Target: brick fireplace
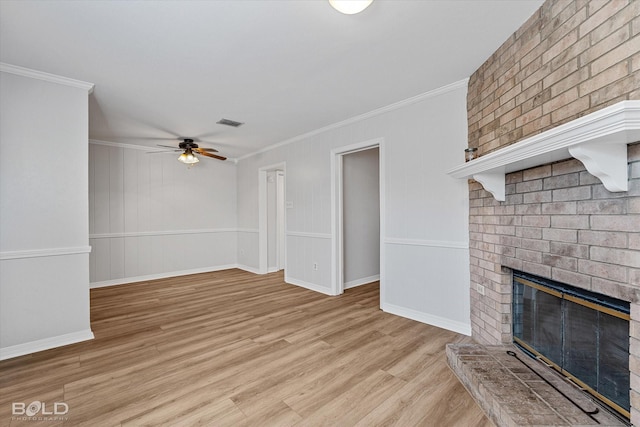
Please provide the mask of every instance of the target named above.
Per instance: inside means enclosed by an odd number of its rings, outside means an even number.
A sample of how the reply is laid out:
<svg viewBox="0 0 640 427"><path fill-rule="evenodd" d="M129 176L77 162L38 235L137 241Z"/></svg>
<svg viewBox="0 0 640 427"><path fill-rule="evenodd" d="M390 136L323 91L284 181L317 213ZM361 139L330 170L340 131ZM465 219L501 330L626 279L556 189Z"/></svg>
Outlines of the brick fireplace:
<svg viewBox="0 0 640 427"><path fill-rule="evenodd" d="M506 176L506 202L499 202L478 183L470 183L470 228L472 300L472 320L474 339L486 343L510 342L511 269L524 271L635 303L639 301L640 289L640 144L633 144L628 147L630 178L628 192L614 193L607 191L598 179L589 174L578 160L573 159L513 173ZM478 285L484 287L485 296L478 293Z"/></svg>
<svg viewBox="0 0 640 427"><path fill-rule="evenodd" d="M494 345L512 342L512 313L511 308L512 268L631 302L630 334L631 422L640 426L640 143L633 141L627 147L628 175L628 191L611 192L575 158L508 173L505 177L505 201L498 201L479 182L469 181L470 216L471 319L473 338L480 343ZM482 156L622 101L640 99L640 1L581 1L549 0L470 77L468 96L469 147L476 147Z"/></svg>

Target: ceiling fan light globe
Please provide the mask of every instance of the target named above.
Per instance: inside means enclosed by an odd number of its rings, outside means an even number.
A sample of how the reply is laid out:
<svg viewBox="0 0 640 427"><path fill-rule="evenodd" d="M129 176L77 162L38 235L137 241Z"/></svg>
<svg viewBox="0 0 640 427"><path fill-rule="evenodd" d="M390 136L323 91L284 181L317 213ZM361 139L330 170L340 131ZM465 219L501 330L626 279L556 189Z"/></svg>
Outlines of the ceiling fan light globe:
<svg viewBox="0 0 640 427"><path fill-rule="evenodd" d="M183 163L188 164L194 164L199 162L199 160L192 152L188 151L186 151L179 156L178 160Z"/></svg>
<svg viewBox="0 0 640 427"><path fill-rule="evenodd" d="M329 0L329 2L333 8L344 14L356 14L361 12L365 9L371 4L373 0Z"/></svg>

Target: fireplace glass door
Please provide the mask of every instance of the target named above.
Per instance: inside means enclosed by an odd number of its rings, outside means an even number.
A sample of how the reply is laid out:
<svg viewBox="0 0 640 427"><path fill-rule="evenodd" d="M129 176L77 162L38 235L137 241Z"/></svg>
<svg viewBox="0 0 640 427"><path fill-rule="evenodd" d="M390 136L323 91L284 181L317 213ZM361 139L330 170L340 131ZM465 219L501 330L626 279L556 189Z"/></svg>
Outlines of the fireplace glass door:
<svg viewBox="0 0 640 427"><path fill-rule="evenodd" d="M629 340L629 303L537 277L515 272L513 284L513 325L514 341L530 353L546 362L581 386L609 406L628 418L630 409Z"/></svg>

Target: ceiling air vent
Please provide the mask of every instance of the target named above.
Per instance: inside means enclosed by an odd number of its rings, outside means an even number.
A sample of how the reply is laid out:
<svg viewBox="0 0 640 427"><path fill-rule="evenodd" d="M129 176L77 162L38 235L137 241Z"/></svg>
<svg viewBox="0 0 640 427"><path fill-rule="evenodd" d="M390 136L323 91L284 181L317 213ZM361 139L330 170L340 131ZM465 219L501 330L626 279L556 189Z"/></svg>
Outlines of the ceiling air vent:
<svg viewBox="0 0 640 427"><path fill-rule="evenodd" d="M225 125L233 127L237 127L236 128L244 124L243 122L240 122L224 118L223 118L216 122L218 124Z"/></svg>

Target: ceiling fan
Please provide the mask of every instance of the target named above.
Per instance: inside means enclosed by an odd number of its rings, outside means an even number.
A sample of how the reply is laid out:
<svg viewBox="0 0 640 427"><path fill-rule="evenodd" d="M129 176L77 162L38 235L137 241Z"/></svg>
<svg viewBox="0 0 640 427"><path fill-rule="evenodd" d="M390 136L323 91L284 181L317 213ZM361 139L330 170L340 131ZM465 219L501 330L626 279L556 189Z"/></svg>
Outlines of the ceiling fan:
<svg viewBox="0 0 640 427"><path fill-rule="evenodd" d="M218 152L218 150L211 148L200 148L193 138L182 138L182 142L179 143L177 147L165 145L157 144L158 146L172 149L172 151L185 151L179 156L178 160L186 164L191 165L199 162L199 160L194 153L207 157L209 157L224 161L228 158L212 153Z"/></svg>

